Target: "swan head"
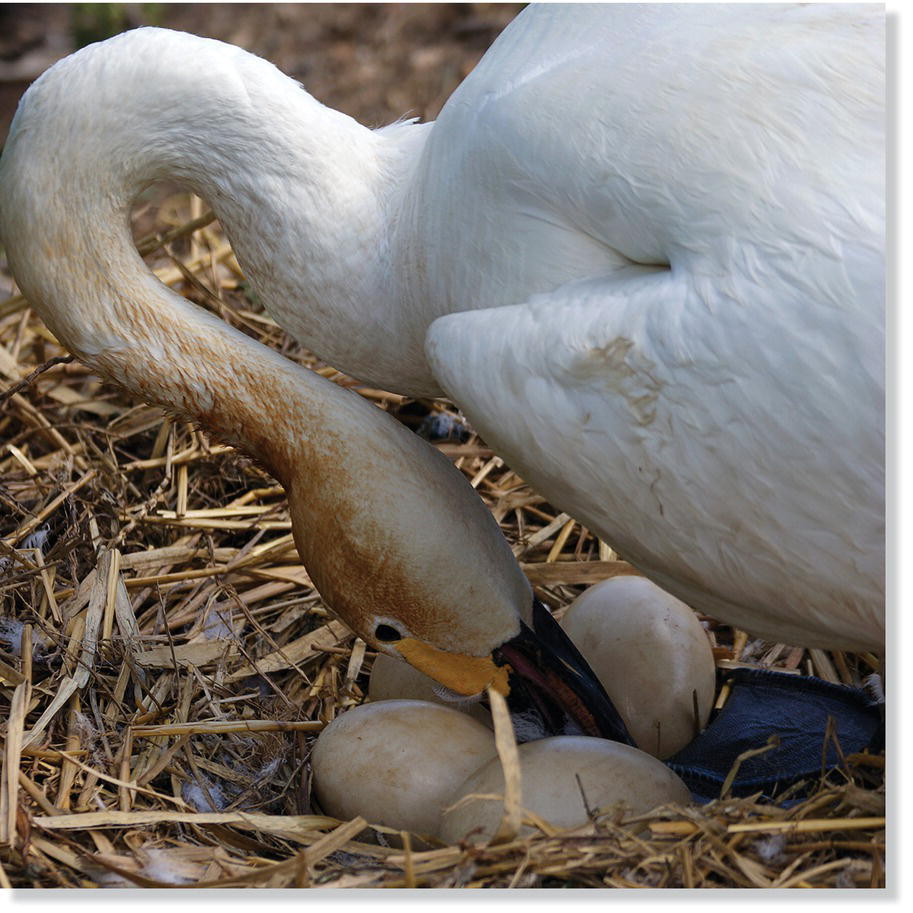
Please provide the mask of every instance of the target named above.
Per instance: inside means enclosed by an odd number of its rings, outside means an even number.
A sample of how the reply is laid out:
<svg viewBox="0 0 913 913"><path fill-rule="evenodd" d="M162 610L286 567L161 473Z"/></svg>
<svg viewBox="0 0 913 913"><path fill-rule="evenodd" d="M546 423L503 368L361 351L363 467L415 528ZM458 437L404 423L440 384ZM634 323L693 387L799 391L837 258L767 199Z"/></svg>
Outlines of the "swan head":
<svg viewBox="0 0 913 913"><path fill-rule="evenodd" d="M629 741L624 726L597 679L548 610L539 603L492 514L459 471L443 455L377 409L352 395L337 398L333 427L348 429L334 440L325 426L319 460L301 460L300 438L293 449L299 458L276 462L295 467L285 478L296 545L315 586L334 613L373 648L405 661L458 696L478 695L491 685L505 695L512 713L530 722L535 736L578 733Z"/></svg>
<svg viewBox="0 0 913 913"><path fill-rule="evenodd" d="M625 724L595 675L546 607L533 597L529 620L516 614L509 628L517 631L506 636L493 625L488 624L491 650L480 656L457 650L442 648L407 626L402 617L375 617L373 630L368 638L378 649L398 656L440 684L439 695L448 700L480 699L489 685L506 696L519 742L557 735L582 734L633 744ZM460 641L460 628L467 622L478 624L478 613L464 611L447 614L451 634L448 644Z"/></svg>

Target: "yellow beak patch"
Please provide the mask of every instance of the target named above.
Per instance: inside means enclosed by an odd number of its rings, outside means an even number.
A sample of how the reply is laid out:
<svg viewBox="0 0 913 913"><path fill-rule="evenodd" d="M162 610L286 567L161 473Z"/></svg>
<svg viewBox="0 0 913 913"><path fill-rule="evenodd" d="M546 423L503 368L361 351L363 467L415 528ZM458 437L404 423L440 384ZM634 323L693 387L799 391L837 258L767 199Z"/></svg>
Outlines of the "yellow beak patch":
<svg viewBox="0 0 913 913"><path fill-rule="evenodd" d="M396 643L396 647L404 659L420 671L457 693L469 696L483 692L490 685L505 696L509 693L508 676L508 666L497 666L491 657L479 657L445 651L414 638L404 638Z"/></svg>

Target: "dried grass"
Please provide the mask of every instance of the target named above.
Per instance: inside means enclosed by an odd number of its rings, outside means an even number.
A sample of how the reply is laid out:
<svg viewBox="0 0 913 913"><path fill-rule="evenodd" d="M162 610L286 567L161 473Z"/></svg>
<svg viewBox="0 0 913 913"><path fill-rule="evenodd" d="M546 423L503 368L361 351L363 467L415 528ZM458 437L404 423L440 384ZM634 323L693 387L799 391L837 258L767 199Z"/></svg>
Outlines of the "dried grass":
<svg viewBox="0 0 913 913"><path fill-rule="evenodd" d="M0 404L0 634L0 693L7 709L0 780L0 884L16 886L281 886L876 887L885 885L883 758L863 755L820 784L812 797L788 809L744 799L720 800L705 807L667 808L629 820L600 815L575 832L557 833L546 825L529 839L516 839L520 807L513 801L497 845L414 850L408 836L394 849L381 829L365 831L365 821L341 822L314 813L309 800L308 753L317 729L363 699L373 653L328 614L293 548L283 490L246 457L109 386L66 354L16 294L0 305L0 385L19 388ZM437 444L469 479L492 510L541 597L558 614L586 584L631 569L604 543L533 491L474 435L467 442ZM187 225L160 225L139 245L158 274L183 293L248 333L415 425L428 410L446 408L360 387L296 346L247 296L243 278L218 226L184 195L164 209L182 211ZM766 644L705 619L718 665L775 667L857 685L877 666L876 659Z"/></svg>

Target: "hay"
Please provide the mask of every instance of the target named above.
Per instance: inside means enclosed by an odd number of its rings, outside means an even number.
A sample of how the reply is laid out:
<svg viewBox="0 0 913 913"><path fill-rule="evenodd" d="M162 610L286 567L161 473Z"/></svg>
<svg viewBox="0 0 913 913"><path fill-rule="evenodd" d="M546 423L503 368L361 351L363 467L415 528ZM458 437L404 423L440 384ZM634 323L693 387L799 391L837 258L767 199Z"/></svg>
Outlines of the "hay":
<svg viewBox="0 0 913 913"><path fill-rule="evenodd" d="M537 835L516 840L521 813L518 790L496 845L415 850L408 834L392 849L382 828L367 830L365 821L339 822L316 813L309 800L308 754L317 730L362 699L374 653L329 615L295 553L283 490L248 458L106 384L66 354L17 294L0 305L0 375L7 394L0 406L0 686L7 714L0 781L0 884L13 886L658 887L877 887L885 885L883 758L853 755L806 800L787 809L747 799L722 799L701 808L665 808L629 820L600 814L575 832L559 833L543 822ZM438 443L490 507L542 600L560 615L582 586L633 569L571 517L557 512L472 434L467 441ZM415 427L429 411L455 411L360 386L300 349L249 298L240 270L210 214L191 218L199 204L180 194L167 208L184 212L185 226L161 226L140 245L150 264L171 286L282 353L365 396ZM878 666L875 658L765 644L704 618L719 668L754 666L811 674L857 686Z"/></svg>

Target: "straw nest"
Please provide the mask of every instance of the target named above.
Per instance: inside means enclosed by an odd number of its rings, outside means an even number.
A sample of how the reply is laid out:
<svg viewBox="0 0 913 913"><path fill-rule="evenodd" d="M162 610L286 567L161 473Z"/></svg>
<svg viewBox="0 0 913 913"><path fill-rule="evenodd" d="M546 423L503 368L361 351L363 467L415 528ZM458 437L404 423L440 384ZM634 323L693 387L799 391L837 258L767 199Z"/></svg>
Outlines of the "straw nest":
<svg viewBox="0 0 913 913"><path fill-rule="evenodd" d="M109 386L63 351L4 275L9 296L0 310L0 487L0 680L5 716L0 803L0 882L4 886L171 886L812 887L884 886L883 757L857 756L815 785L814 795L789 809L726 796L704 807L664 808L632 820L609 813L568 834L543 826L534 836L483 847L441 847L417 852L409 839L322 816L310 805L308 752L321 726L363 700L374 653L329 615L294 551L283 490L245 456ZM136 212L141 251L163 281L248 333L419 428L429 415L459 416L452 408L361 387L300 349L261 311L218 226L194 198L173 194ZM587 584L630 569L605 543L548 504L470 432L467 437L436 443L465 474L497 518L541 599L559 613ZM721 670L744 664L793 670L856 685L877 666L876 659L762 643L706 618L705 625Z"/></svg>

